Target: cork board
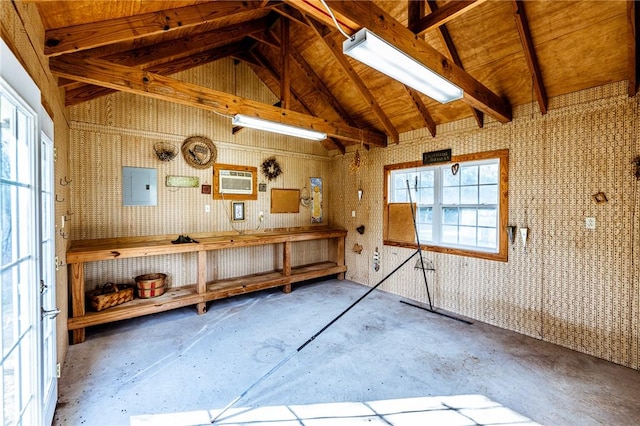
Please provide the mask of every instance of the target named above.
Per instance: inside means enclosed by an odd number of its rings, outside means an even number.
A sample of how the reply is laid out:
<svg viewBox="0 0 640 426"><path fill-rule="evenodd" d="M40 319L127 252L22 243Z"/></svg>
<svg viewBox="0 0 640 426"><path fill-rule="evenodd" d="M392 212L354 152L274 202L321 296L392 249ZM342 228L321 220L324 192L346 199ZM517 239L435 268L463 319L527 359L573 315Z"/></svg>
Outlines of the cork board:
<svg viewBox="0 0 640 426"><path fill-rule="evenodd" d="M415 231L413 221L412 211L410 203L392 203L388 205L388 236L388 240L394 241L411 242L415 242ZM414 209L416 208L416 204L414 203Z"/></svg>
<svg viewBox="0 0 640 426"><path fill-rule="evenodd" d="M300 195L300 189L280 189L272 188L271 193L271 213L299 213Z"/></svg>

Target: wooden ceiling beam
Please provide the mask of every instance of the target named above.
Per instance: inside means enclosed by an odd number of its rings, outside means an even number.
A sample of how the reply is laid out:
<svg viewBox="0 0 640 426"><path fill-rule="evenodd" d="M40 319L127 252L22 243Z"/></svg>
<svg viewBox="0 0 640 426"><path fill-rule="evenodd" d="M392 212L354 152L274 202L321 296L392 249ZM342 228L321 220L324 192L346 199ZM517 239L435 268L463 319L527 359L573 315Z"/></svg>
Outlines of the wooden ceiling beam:
<svg viewBox="0 0 640 426"><path fill-rule="evenodd" d="M419 112L423 120L423 121L433 137L437 136L436 135L436 124L428 110L424 104L420 96L420 93L414 89L408 86L404 85L404 86L411 98L416 108Z"/></svg>
<svg viewBox="0 0 640 426"><path fill-rule="evenodd" d="M361 27L365 27L384 39L391 41L397 48L448 80L455 84L463 90L463 100L470 105L490 115L501 122L509 122L512 118L511 106L503 99L491 91L457 65L450 60L413 33L389 14L372 3L368 2L347 2L339 1L331 3L331 7L341 14L359 23ZM339 53L344 57L341 48Z"/></svg>
<svg viewBox="0 0 640 426"><path fill-rule="evenodd" d="M216 1L178 8L103 21L84 24L48 30L45 34L45 47L44 51L46 56L55 56L67 53L76 52L106 45L168 32L183 28L193 27L239 14L254 11L263 7L261 2L255 1ZM265 7L269 8L277 6L280 2L271 2Z"/></svg>
<svg viewBox="0 0 640 426"><path fill-rule="evenodd" d="M451 57L455 64L464 69L456 47L445 24L438 27L437 32L441 39L445 47L447 54ZM470 107L471 112L479 128L483 128L484 124L484 113L471 106ZM435 0L427 0L427 4L431 12L436 11L438 7Z"/></svg>
<svg viewBox="0 0 640 426"><path fill-rule="evenodd" d="M350 115L338 100L331 92L320 77L313 69L295 46L290 46L290 54L294 62L316 89L321 95L326 103L328 103L340 116L344 122L353 127L357 127L357 125ZM278 47L280 42L275 36L274 39Z"/></svg>
<svg viewBox="0 0 640 426"><path fill-rule="evenodd" d="M345 124L332 122L316 117L281 108L277 108L254 101L211 89L180 81L156 74L94 58L88 58L77 55L66 55L50 59L50 67L53 74L58 77L63 77L131 93L216 112L230 117L236 114L244 114L291 125L324 132L333 137L359 143L363 139L374 145L386 147L386 137L381 134L350 127Z"/></svg>
<svg viewBox="0 0 640 426"><path fill-rule="evenodd" d="M637 27L640 10L637 6L635 1L627 1L627 38L628 60L627 68L628 80L628 94L631 98L636 95L638 90L638 84L639 76L638 74L639 68L637 52L639 39L640 35Z"/></svg>
<svg viewBox="0 0 640 426"><path fill-rule="evenodd" d="M380 122L387 133L396 144L399 143L399 134L397 130L380 106L378 102L355 71L345 56L342 52L342 47L330 36L323 36L324 33L321 24L310 19L308 21L311 27L333 56L337 63L350 80L354 85L356 89L366 101L374 114Z"/></svg>
<svg viewBox="0 0 640 426"><path fill-rule="evenodd" d="M514 15L518 32L529 71L532 77L532 85L537 99L541 114L546 114L547 110L548 100L534 46L532 40L524 7L524 2L521 0L514 0L512 3Z"/></svg>
<svg viewBox="0 0 640 426"><path fill-rule="evenodd" d="M168 75L187 70L211 62L246 51L252 47L253 42L248 39L195 54L191 56L177 59L150 67L145 67L139 68L144 70L162 75ZM97 98L115 92L116 90L84 83L76 82L77 85L66 89L65 100L65 106L71 106Z"/></svg>
<svg viewBox="0 0 640 426"><path fill-rule="evenodd" d="M412 32L419 36L423 35L428 31L443 25L461 15L476 7L487 0L458 0L456 1L451 1L442 6L423 17L420 20L409 27Z"/></svg>
<svg viewBox="0 0 640 426"><path fill-rule="evenodd" d="M291 89L290 56L289 52L290 50L290 42L289 38L290 34L290 21L286 18L280 18L280 50L281 68L280 79L280 97L282 104L282 108L290 109Z"/></svg>
<svg viewBox="0 0 640 426"><path fill-rule="evenodd" d="M301 12L294 8L286 4L282 4L279 6L274 8L273 10L288 19L304 26L308 27L309 25L304 16Z"/></svg>
<svg viewBox="0 0 640 426"><path fill-rule="evenodd" d="M236 42L254 33L265 31L269 22L267 17L247 21L184 37L154 44L104 56L94 54L93 50L84 52L87 56L100 57L108 61L140 68L145 68L194 55Z"/></svg>
<svg viewBox="0 0 640 426"><path fill-rule="evenodd" d="M282 82L281 76L266 57L256 50L251 55L262 65L256 66L250 66L272 92L277 96L282 90L280 86ZM325 141L320 142L329 150L335 147L343 154L346 152L344 145L335 138L330 137ZM295 100L302 108L303 112L313 115L313 112L310 106L299 93L294 90L292 92ZM331 142L334 146L328 146Z"/></svg>

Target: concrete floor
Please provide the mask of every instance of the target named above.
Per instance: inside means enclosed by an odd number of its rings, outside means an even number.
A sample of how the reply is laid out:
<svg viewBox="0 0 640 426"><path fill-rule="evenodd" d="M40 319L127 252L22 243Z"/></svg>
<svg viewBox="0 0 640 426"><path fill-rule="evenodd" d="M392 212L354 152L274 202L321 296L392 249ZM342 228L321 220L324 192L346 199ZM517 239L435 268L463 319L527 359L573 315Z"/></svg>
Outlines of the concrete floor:
<svg viewBox="0 0 640 426"><path fill-rule="evenodd" d="M301 351L296 349L369 289L348 281L329 280L295 287L293 293L285 294L276 289L214 302L205 315L198 316L192 307L88 329L86 343L71 346L62 371L59 402L54 420L55 425L101 425L192 424L205 423L288 355L294 354L282 367L252 389L215 423L272 424L426 424L427 416L418 421L416 415L429 413L431 424L477 424L616 425L640 425L640 372L478 322L469 325L403 304L397 296L376 290ZM477 418L463 408L495 408L495 420ZM237 413L255 413L252 419L232 416ZM463 414L464 421L443 414ZM499 419L505 412L513 416L507 421ZM443 413L441 407L455 412Z"/></svg>

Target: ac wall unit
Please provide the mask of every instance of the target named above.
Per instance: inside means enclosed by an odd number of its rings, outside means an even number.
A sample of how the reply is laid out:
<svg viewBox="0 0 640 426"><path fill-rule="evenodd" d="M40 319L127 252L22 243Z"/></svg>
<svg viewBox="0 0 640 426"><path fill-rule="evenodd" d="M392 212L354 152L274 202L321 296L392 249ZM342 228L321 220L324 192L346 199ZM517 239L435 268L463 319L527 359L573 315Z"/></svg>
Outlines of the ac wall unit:
<svg viewBox="0 0 640 426"><path fill-rule="evenodd" d="M252 172L247 171L225 170L219 170L219 192L223 194L253 194L253 179Z"/></svg>

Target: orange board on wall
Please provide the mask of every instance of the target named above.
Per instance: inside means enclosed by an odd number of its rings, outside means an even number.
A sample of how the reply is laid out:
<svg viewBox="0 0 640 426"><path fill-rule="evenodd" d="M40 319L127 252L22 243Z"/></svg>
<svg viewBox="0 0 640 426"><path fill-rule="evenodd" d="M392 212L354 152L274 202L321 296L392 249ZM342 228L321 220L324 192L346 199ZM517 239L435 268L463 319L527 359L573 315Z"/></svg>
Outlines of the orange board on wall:
<svg viewBox="0 0 640 426"><path fill-rule="evenodd" d="M300 190L296 189L280 189L272 188L271 193L271 213L299 213L300 195Z"/></svg>

